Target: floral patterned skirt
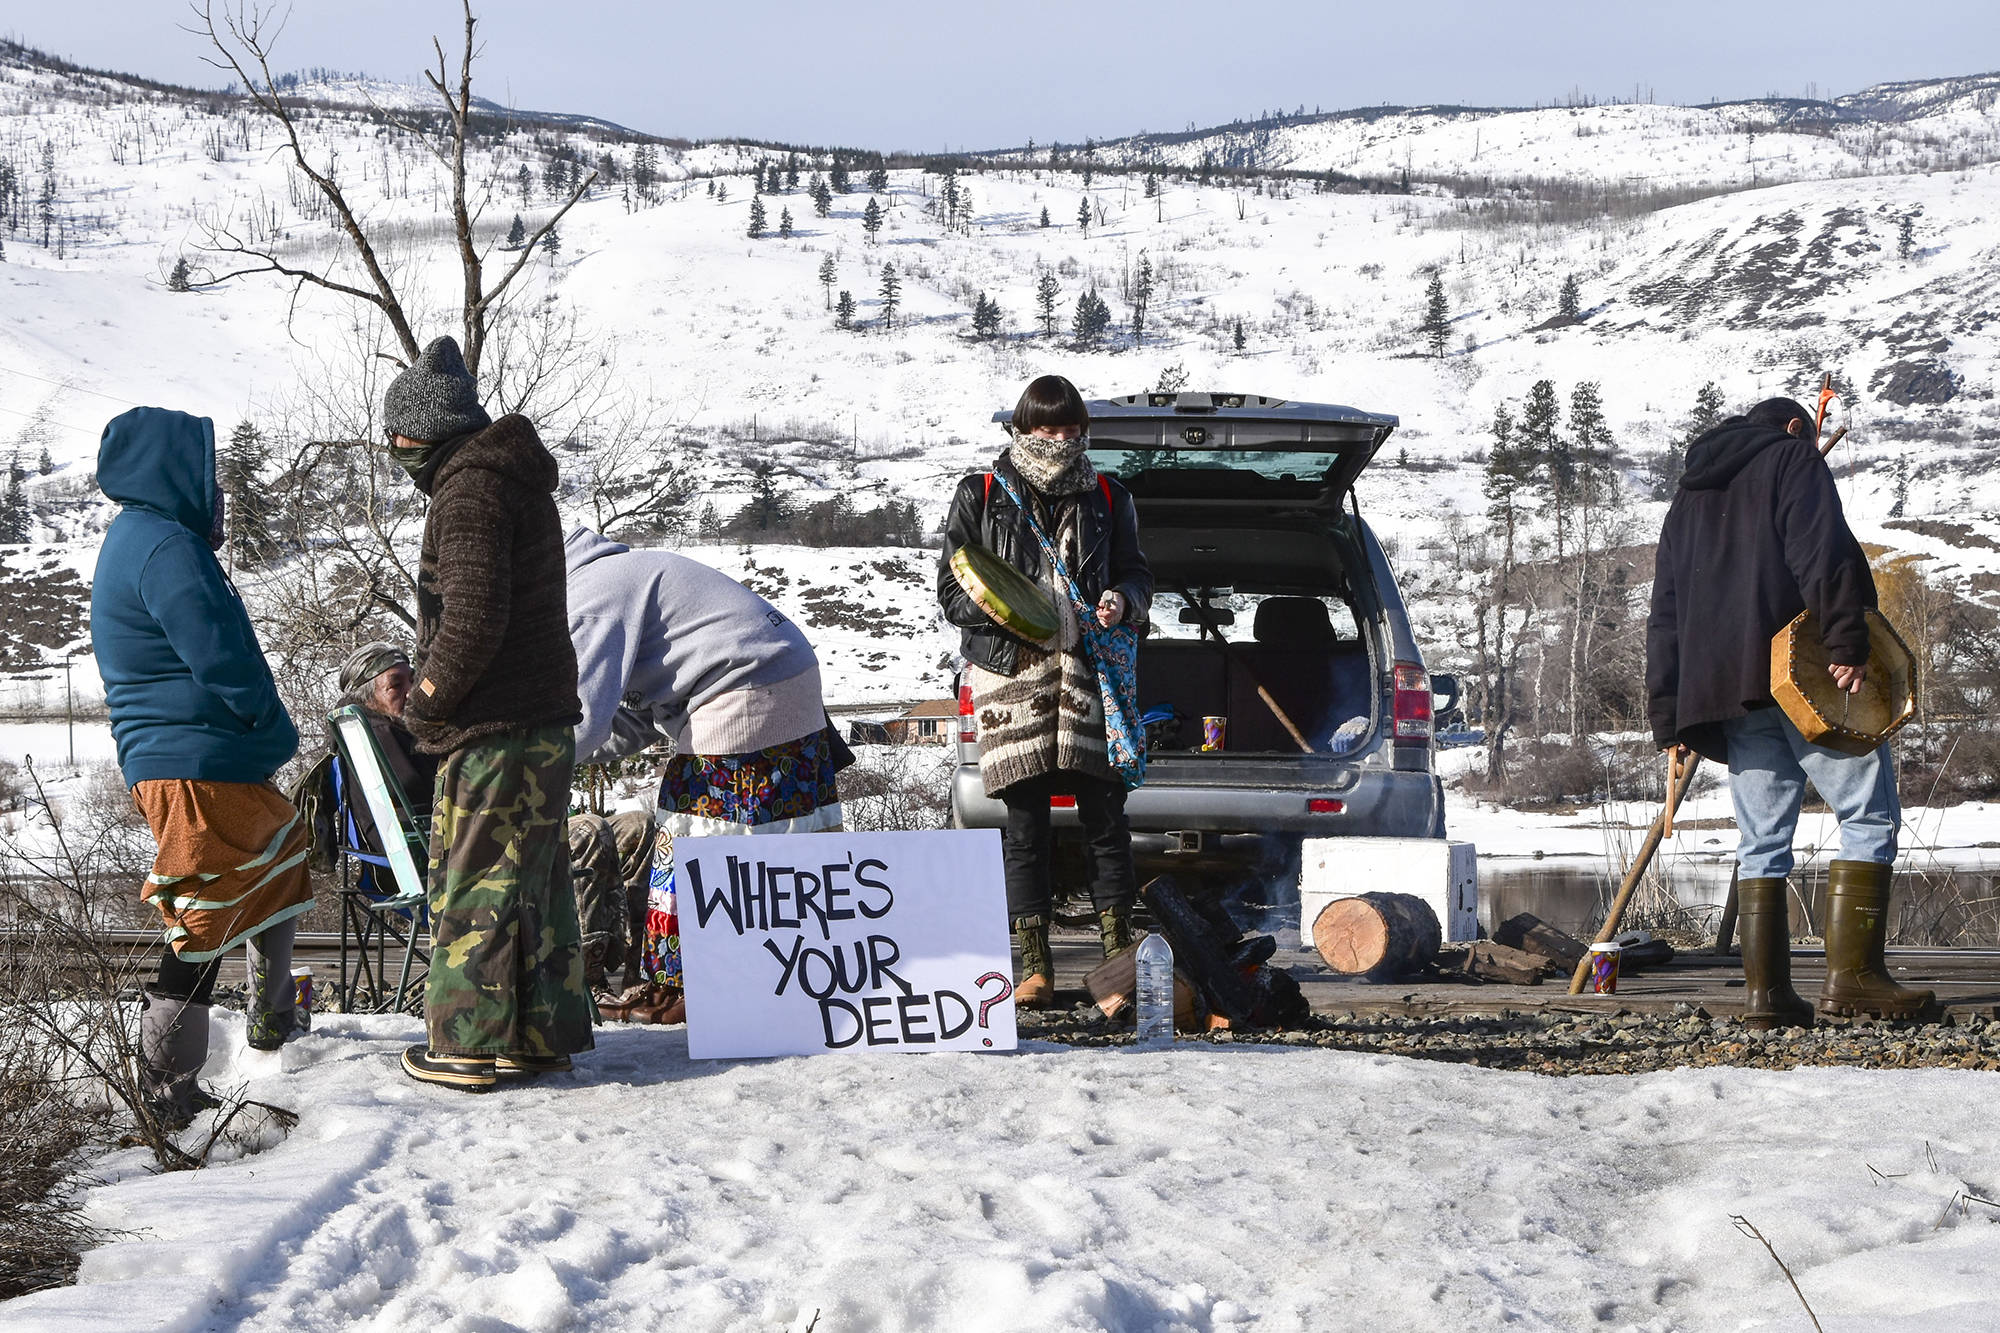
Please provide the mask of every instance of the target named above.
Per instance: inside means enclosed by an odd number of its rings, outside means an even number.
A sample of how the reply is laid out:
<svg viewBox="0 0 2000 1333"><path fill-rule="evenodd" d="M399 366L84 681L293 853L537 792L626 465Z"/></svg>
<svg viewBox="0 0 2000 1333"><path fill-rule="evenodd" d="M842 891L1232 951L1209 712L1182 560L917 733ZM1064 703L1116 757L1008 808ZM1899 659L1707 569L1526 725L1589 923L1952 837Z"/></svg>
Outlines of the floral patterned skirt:
<svg viewBox="0 0 2000 1333"><path fill-rule="evenodd" d="M726 755L683 754L666 761L655 818L657 832L647 907L643 970L648 980L672 987L683 985L672 848L677 837L816 832L837 828L842 822L832 738L825 730L753 753Z"/></svg>

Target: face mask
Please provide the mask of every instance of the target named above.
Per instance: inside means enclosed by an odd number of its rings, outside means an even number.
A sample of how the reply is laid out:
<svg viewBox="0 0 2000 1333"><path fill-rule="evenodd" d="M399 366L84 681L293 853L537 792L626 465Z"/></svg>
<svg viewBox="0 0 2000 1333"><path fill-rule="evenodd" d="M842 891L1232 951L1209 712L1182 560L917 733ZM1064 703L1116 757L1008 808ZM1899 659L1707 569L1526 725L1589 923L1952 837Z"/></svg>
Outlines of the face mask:
<svg viewBox="0 0 2000 1333"><path fill-rule="evenodd" d="M437 450L437 444L423 444L408 448L389 445L386 450L390 457L414 479Z"/></svg>

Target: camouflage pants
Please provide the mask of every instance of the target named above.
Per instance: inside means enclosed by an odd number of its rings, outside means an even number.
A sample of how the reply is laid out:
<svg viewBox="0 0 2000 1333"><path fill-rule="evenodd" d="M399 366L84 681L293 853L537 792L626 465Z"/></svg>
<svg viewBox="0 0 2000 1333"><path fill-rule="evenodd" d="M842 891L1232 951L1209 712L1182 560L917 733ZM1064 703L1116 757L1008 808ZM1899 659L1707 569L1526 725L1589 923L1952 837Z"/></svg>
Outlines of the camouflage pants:
<svg viewBox="0 0 2000 1333"><path fill-rule="evenodd" d="M526 729L486 738L453 752L438 771L428 886L435 949L425 993L430 1048L441 1055L570 1054L592 1048L593 1007L587 993L564 834L574 750L569 726Z"/></svg>
<svg viewBox="0 0 2000 1333"><path fill-rule="evenodd" d="M611 967L629 967L635 940L642 944L645 895L650 876L653 824L649 811L625 811L607 818L590 812L571 816L566 826L577 913L581 927L587 978L594 984L603 984Z"/></svg>

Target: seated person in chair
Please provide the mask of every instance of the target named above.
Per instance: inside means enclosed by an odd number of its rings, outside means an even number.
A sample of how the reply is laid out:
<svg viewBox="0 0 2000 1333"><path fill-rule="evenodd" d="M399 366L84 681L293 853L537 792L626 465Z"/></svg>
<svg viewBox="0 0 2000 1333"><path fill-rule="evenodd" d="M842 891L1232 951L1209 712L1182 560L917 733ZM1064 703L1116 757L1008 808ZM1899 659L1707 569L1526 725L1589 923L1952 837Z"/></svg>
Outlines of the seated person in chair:
<svg viewBox="0 0 2000 1333"><path fill-rule="evenodd" d="M413 676L408 652L392 643L376 641L357 649L342 665L337 679L341 692L337 706L358 706L366 715L377 746L391 776L401 788L406 804L420 819L427 818L432 805L438 758L418 752L415 738L404 723L403 715ZM380 856L383 846L365 802L354 800L350 804L360 848Z"/></svg>

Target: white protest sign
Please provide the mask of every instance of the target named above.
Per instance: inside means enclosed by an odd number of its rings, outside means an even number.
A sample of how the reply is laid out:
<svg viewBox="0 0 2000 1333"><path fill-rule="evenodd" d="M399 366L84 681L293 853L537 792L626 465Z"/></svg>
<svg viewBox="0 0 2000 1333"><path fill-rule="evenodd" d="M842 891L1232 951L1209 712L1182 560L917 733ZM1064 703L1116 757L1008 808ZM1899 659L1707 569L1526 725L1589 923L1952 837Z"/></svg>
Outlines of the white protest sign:
<svg viewBox="0 0 2000 1333"><path fill-rule="evenodd" d="M676 838L675 877L690 1055L695 1058L757 1057L845 1050L1013 1050L1016 1036L1000 835L993 830Z"/></svg>

